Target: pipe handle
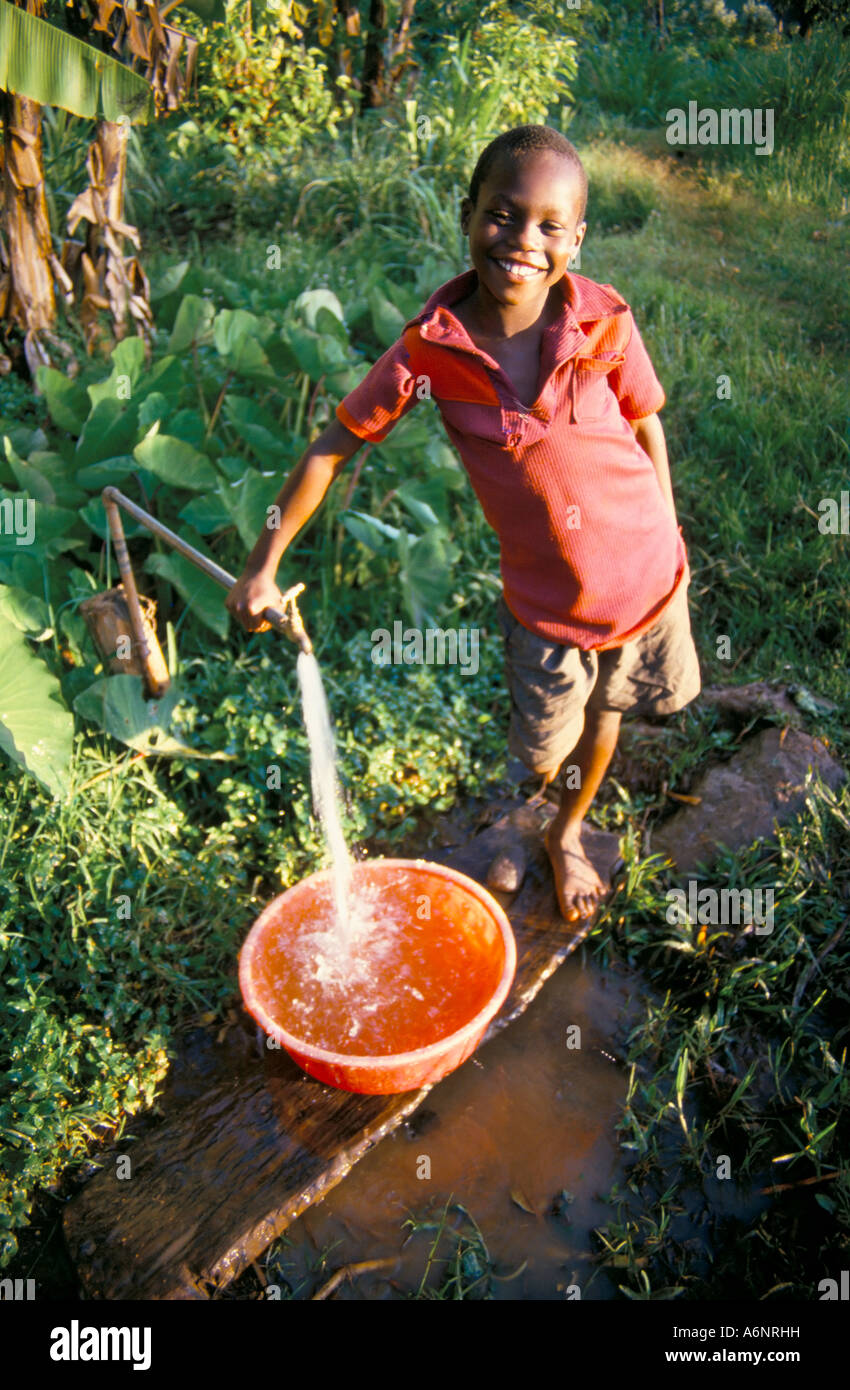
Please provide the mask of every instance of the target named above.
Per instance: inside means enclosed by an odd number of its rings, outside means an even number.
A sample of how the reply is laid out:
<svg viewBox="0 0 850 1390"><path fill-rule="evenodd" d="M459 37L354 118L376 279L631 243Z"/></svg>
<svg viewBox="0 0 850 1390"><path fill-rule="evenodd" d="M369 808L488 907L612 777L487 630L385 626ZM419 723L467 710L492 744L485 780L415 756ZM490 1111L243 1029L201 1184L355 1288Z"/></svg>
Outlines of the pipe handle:
<svg viewBox="0 0 850 1390"><path fill-rule="evenodd" d="M119 506L127 513L226 589L231 590L237 581L231 574L199 551L111 485L103 490L102 496L122 575L128 588L122 556L129 568L123 532L117 512ZM283 611L269 608L264 610L262 616L276 630L289 637L306 653L313 652L312 644L306 632L295 600L306 586L300 583L287 590L283 597ZM131 586L135 588L130 570Z"/></svg>

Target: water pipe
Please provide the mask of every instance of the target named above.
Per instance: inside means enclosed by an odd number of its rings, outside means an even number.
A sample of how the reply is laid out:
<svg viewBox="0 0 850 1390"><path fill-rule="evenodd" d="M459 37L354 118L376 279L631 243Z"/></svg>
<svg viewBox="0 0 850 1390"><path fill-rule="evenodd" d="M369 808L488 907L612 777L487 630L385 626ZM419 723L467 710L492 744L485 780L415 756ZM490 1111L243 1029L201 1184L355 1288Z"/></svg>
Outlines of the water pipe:
<svg viewBox="0 0 850 1390"><path fill-rule="evenodd" d="M144 658L148 650L138 595L119 512L119 507L225 588L232 589L237 581L231 574L193 547L114 487L106 487L101 494L125 592L133 630ZM306 588L302 582L285 591L282 597L282 611L266 608L261 615L273 628L289 637L305 653L311 653L313 648L297 606L297 597Z"/></svg>

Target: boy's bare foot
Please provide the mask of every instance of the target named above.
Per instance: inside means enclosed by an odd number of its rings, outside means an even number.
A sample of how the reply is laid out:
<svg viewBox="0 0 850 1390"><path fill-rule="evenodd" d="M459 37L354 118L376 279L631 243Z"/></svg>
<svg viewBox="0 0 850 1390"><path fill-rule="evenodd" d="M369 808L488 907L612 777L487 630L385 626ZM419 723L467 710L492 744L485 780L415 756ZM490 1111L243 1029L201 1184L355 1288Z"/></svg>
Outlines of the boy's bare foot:
<svg viewBox="0 0 850 1390"><path fill-rule="evenodd" d="M572 922L591 916L608 889L600 878L583 849L580 832L571 833L557 832L553 823L547 830L544 837L546 848L552 865L559 904L564 919Z"/></svg>

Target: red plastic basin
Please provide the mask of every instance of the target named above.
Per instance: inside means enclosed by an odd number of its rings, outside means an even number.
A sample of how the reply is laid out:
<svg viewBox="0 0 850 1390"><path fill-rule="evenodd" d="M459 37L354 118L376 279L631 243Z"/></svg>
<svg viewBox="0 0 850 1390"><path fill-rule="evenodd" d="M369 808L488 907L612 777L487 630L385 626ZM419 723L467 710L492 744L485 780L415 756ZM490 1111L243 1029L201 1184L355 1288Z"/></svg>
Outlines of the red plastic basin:
<svg viewBox="0 0 850 1390"><path fill-rule="evenodd" d="M497 901L476 881L449 868L419 860L377 859L354 864L354 888L368 891L381 912L393 919L393 946L387 959L370 962L371 977L341 995L312 980L316 967L312 951L318 923L327 919L331 897L330 871L325 870L302 881L272 901L255 922L239 954L239 981L246 1008L268 1034L275 1039L308 1074L340 1089L370 1094L393 1094L415 1089L443 1078L469 1057L508 995L516 968L516 947L509 921Z"/></svg>

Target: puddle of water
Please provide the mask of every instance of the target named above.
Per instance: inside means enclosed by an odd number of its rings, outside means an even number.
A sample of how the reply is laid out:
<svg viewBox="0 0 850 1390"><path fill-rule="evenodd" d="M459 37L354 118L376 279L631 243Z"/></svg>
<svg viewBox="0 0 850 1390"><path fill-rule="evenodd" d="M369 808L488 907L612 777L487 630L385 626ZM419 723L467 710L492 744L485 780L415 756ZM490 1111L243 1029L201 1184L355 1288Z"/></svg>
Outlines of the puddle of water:
<svg viewBox="0 0 850 1390"><path fill-rule="evenodd" d="M294 1248L282 1251L280 1264L292 1288L306 1281L300 1296L308 1298L331 1272L350 1263L396 1256L396 1263L380 1275L362 1276L338 1288L334 1298L393 1299L418 1288L435 1232L417 1232L402 1251L405 1217L428 1210L438 1217L448 1200L462 1203L481 1229L495 1272L509 1275L526 1261L526 1269L511 1281L492 1281L494 1299L563 1299L568 1285L577 1282L584 1298L601 1299L615 1297L615 1285L601 1272L584 1293L593 1270L589 1231L609 1219L612 1210L600 1199L624 1170L615 1130L626 1091L627 1074L593 1049L622 1052L625 1032L641 1011L641 982L621 971L604 971L574 955L550 979L524 1015L432 1091L408 1122L357 1164L347 1178L287 1230ZM564 1188L575 1198L567 1210L570 1224L552 1214L552 1201ZM567 1048L567 1029L573 1024L581 1028L581 1049ZM324 1273L310 1273L320 1251L333 1244ZM417 1177L426 1158L430 1161L430 1178ZM518 1206L511 1193L533 1209L533 1215ZM454 1246L445 1238L439 1253L448 1254Z"/></svg>
<svg viewBox="0 0 850 1390"><path fill-rule="evenodd" d="M309 1298L336 1269L369 1260L386 1259L391 1263L379 1272L361 1275L337 1288L332 1297L358 1301L399 1299L419 1288L435 1231L419 1231L408 1240L404 1220L412 1214L438 1220L447 1202L461 1203L476 1221L484 1237L496 1275L508 1275L527 1262L517 1278L490 1284L495 1300L565 1299L568 1284L579 1284L583 1300L616 1299L619 1274L595 1273L589 1233L617 1214L601 1200L615 1182L621 1186L632 1157L619 1151L616 1128L627 1089L627 1073L594 1049L625 1055L627 1034L645 1013L647 983L621 966L604 970L578 951L549 979L523 1016L433 1089L404 1125L378 1144L327 1197L290 1226L277 1265L298 1298ZM259 1054L256 1031L246 1014L217 1041L206 1028L184 1034L161 1101L165 1111L198 1098L211 1086L249 1084L282 1054ZM748 1227L772 1201L757 1188L777 1179L774 1171L741 1191L728 1182L707 1181L704 1192L684 1187L678 1195L684 1209L674 1218L671 1234L677 1242L706 1248L698 1274L707 1278L713 1237L705 1227L704 1201L713 1215ZM661 1150L665 1170L674 1173L680 1153L674 1134ZM575 1198L566 1210L570 1225L552 1212L553 1199L564 1189ZM257 1298L255 1279L249 1271L245 1290L234 1284L230 1296ZM581 1050L566 1047L568 1027L581 1028ZM155 1123L154 1116L137 1116L133 1133L139 1136ZM436 1287L446 1267L438 1262L428 1284ZM455 1246L446 1235L438 1253L447 1256ZM430 1178L418 1177L424 1157L430 1162ZM316 1268L319 1254L333 1246L321 1271ZM512 1201L512 1192L533 1210L530 1214Z"/></svg>

